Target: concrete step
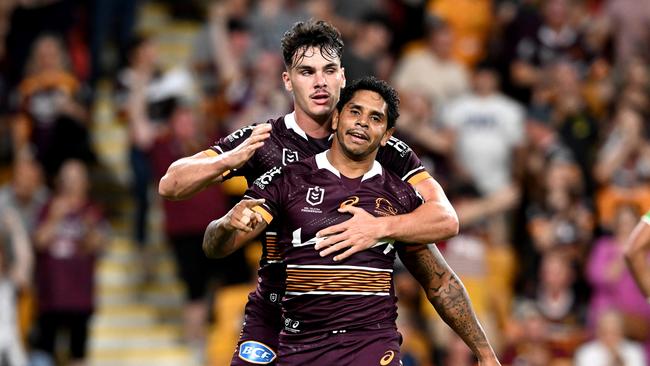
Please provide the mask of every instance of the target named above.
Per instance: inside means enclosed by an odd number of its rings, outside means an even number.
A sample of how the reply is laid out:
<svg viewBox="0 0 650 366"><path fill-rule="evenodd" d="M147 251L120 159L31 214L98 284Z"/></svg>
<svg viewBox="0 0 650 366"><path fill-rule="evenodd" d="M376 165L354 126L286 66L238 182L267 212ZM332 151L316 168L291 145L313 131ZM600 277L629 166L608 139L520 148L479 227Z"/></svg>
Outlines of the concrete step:
<svg viewBox="0 0 650 366"><path fill-rule="evenodd" d="M175 346L173 347L124 350L116 350L94 351L90 352L89 357L91 366L142 366L146 365L167 366L199 366L190 350L181 346Z"/></svg>

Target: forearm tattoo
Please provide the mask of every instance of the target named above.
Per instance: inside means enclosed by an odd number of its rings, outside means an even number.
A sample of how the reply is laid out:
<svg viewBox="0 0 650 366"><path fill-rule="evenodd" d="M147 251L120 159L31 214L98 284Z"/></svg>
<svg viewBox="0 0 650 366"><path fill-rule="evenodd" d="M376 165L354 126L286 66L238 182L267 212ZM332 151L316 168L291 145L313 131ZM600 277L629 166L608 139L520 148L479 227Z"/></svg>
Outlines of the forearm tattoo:
<svg viewBox="0 0 650 366"><path fill-rule="evenodd" d="M418 246L414 249L400 251L400 257L405 266L425 290L427 297L442 319L460 336L476 355L489 346L487 338L472 308L470 300L462 282L448 265L436 247L430 248L426 246Z"/></svg>
<svg viewBox="0 0 650 366"><path fill-rule="evenodd" d="M228 246L232 244L234 236L234 232L227 232L220 227L218 220L213 220L208 226L205 232L202 246L204 253L207 257L218 257L228 250Z"/></svg>

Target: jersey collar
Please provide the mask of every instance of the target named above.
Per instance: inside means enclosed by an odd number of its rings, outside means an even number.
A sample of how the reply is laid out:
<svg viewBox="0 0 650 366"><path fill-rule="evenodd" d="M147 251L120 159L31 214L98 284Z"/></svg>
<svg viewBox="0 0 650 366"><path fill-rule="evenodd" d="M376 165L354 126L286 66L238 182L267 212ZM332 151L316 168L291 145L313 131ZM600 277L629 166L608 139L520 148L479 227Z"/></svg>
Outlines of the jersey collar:
<svg viewBox="0 0 650 366"><path fill-rule="evenodd" d="M339 178L341 177L340 172L332 165L328 159L326 154L330 150L317 154L315 157L316 164L318 169L325 169L331 172ZM381 175L383 171L381 164L375 160L370 170L364 174L362 178L362 182L373 177L377 175Z"/></svg>
<svg viewBox="0 0 650 366"><path fill-rule="evenodd" d="M295 116L295 112L292 112L292 113L285 115L284 120L286 128L292 130L297 134L306 140L308 140L308 137L304 130L297 124Z"/></svg>

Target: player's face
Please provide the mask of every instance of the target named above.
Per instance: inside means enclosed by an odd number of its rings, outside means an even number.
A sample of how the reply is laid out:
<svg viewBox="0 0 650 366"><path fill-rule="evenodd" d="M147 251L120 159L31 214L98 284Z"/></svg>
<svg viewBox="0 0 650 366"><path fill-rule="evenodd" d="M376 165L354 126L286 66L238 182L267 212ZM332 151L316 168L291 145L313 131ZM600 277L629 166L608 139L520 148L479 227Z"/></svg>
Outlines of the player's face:
<svg viewBox="0 0 650 366"><path fill-rule="evenodd" d="M380 145L384 146L392 134L394 129L387 129L387 105L383 98L376 92L367 90L360 90L355 92L352 98L342 109L340 113L335 113L333 120L333 127L336 131L337 140L348 157L359 158L363 158L376 151Z"/></svg>
<svg viewBox="0 0 650 366"><path fill-rule="evenodd" d="M321 122L328 120L331 116L340 95L340 90L345 84L344 72L340 63L340 59L323 56L318 48L310 47L305 50L303 56L303 49L295 53L298 59L291 68L283 73L283 80L286 89L293 93L294 107L297 113L304 114L316 121Z"/></svg>

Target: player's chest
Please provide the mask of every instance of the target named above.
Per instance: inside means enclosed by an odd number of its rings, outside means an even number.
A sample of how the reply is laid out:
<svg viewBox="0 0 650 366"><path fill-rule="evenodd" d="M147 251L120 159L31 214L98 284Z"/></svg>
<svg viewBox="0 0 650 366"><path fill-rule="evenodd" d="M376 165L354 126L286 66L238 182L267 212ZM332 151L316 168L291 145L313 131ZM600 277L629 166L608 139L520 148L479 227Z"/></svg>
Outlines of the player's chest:
<svg viewBox="0 0 650 366"><path fill-rule="evenodd" d="M313 156L324 151L329 147L325 144L310 141L300 138L280 134L272 137L256 155L257 164L263 171L267 171L274 167L282 166L286 166L290 164Z"/></svg>
<svg viewBox="0 0 650 366"><path fill-rule="evenodd" d="M304 183L296 184L290 191L285 209L281 216L287 228L301 228L303 234L311 235L326 227L342 222L352 217L350 213L340 212L339 209L348 206L352 206L363 209L368 215L377 216L392 216L404 213L403 205L391 194L370 184L361 186L356 189L351 189L342 184L316 181L312 183Z"/></svg>

